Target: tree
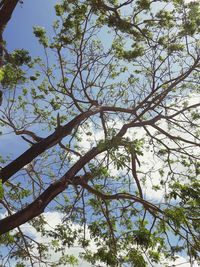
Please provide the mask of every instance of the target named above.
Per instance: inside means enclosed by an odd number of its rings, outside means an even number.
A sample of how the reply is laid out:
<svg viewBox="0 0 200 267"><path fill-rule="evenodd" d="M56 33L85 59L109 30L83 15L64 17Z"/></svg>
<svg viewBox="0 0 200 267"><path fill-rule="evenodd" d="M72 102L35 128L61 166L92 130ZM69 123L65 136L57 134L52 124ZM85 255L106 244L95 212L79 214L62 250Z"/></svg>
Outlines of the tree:
<svg viewBox="0 0 200 267"><path fill-rule="evenodd" d="M166 258L173 258L179 253L189 254L191 265L194 259L199 261L200 242L199 177L200 172L199 103L198 99L199 87L199 68L200 64L199 41L200 11L198 2L185 3L181 0L142 0L125 2L93 0L82 2L71 0L56 4L55 8L57 19L53 24L54 36L49 36L43 28L36 26L34 32L44 50L44 58L32 58L26 50L15 50L10 56L10 61L5 64L1 71L1 87L8 93L2 108L0 121L3 133L8 131L21 138L27 148L17 159L1 157L2 167L0 172L1 182L0 190L2 212L6 212L6 217L0 220L1 243L6 245L10 251L7 257L16 257L19 261L18 266L23 266L28 259L32 267L37 262L51 266L64 266L68 263L75 264L76 260L68 255L63 255L55 264L48 261L48 249L51 245L55 251L62 251L67 246L72 247L77 241L84 250L82 257L95 266L104 263L108 266L131 266L144 267L150 262L152 266ZM47 207L63 214L63 223L51 231L45 229L46 222L42 214ZM52 238L51 244L46 245L35 241L31 236L24 234L20 226L27 222L44 236ZM86 234L86 228L96 246L96 251L88 251L89 240ZM72 223L81 226L73 228Z"/></svg>

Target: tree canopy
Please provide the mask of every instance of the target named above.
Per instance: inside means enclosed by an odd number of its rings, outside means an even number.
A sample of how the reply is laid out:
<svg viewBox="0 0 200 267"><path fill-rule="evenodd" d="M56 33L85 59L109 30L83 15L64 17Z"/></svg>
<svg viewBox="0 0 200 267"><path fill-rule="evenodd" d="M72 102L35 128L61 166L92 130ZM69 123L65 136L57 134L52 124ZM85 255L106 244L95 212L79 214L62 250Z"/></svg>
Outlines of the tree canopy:
<svg viewBox="0 0 200 267"><path fill-rule="evenodd" d="M125 1L105 0L64 0L55 4L55 20L53 24L53 33L49 34L43 27L35 26L32 31L41 45L43 57L34 58L29 51L22 48L11 51L0 70L1 89L4 96L0 111L1 139L9 133L11 138L16 138L24 152L20 154L7 144L7 153L0 151L0 204L2 217L0 221L0 243L4 248L1 253L3 267L13 258L17 260L16 266L76 266L77 260L75 256L67 254L65 248L79 245L82 249L80 256L93 266L133 266L137 267L154 266L168 259L173 259L178 255L188 255L191 266L194 260L200 264L200 145L199 82L200 52L199 47L200 19L200 5L196 1L188 3L182 0L129 0ZM48 210L61 213L62 223L47 231L47 222L43 213ZM36 241L22 226L25 222L48 240L48 244ZM48 254L52 249L61 256L53 262L49 260ZM91 241L95 249L90 249Z"/></svg>

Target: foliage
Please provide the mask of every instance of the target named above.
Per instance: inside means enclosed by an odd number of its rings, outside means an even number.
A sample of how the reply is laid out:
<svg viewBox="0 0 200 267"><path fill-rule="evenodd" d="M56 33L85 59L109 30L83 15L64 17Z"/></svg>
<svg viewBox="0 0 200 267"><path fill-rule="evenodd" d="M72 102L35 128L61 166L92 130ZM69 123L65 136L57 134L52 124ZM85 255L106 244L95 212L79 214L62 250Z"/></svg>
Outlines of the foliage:
<svg viewBox="0 0 200 267"><path fill-rule="evenodd" d="M33 32L45 53L43 58L32 58L28 51L18 49L10 53L0 71L1 88L5 96L0 111L0 122L2 135L10 133L11 138L21 137L20 145L24 153L9 150L8 154L2 152L0 175L0 196L1 212L7 217L0 220L1 244L4 248L1 257L3 266L14 258L19 266L43 264L47 266L75 266L79 263L76 257L66 252L66 248L81 247L79 258L88 261L93 266L128 266L143 267L160 263L164 265L167 260L174 259L182 253L190 258L190 262L195 260L200 264L200 223L200 188L199 177L200 173L199 88L199 76L200 56L199 51L200 9L198 1L187 4L180 0L134 0L123 2L114 0L63 1L55 5L56 20L53 24L53 34L49 35L45 29L35 25ZM62 222L53 229L49 228L47 218L42 215L47 207L52 211L57 211L62 217ZM20 225L25 223L42 238L37 240ZM53 263L49 254L52 250L59 256ZM8 251L5 256L5 245ZM48 244L40 240L47 240Z"/></svg>

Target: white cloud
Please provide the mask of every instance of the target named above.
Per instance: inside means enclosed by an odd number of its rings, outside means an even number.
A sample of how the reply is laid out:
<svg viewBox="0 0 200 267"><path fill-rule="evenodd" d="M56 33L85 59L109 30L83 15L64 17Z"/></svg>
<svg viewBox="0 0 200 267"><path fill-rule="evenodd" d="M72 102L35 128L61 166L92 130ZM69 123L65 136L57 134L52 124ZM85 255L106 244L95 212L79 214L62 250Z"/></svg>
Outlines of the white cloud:
<svg viewBox="0 0 200 267"><path fill-rule="evenodd" d="M53 230L58 224L62 223L62 214L58 212L46 212L42 214L47 222L47 224L45 227L46 230ZM176 260L172 261L167 260L163 259L162 261L162 265L160 264L155 264L154 267L163 267L165 263L166 265L167 263L169 267L180 267L178 266L185 267L191 267L191 264L189 263L189 259L181 256L180 255L176 255ZM33 237L34 240L38 242L46 243L51 242L51 238L42 237L34 228L27 223L21 226L21 230L26 234ZM84 251L81 247L80 249L76 243L75 246L71 248L66 248L66 254L73 255L79 258L79 262L78 267L91 267L93 266L89 263L83 260L79 257L79 253L83 252ZM52 250L49 251L50 258L48 259L51 261L57 261L61 255L62 254L58 252L56 253ZM96 246L93 240L91 240L90 249L91 251L95 252L96 250ZM88 228L86 226L86 238L90 238L90 236ZM74 229L78 229L79 227L78 225L72 224L72 228ZM46 266L38 263L38 265L33 265L36 267L42 267ZM194 262L192 267L198 267L198 263ZM105 266L105 265L101 263L101 267ZM60 264L60 267L65 267L64 265L62 266ZM28 267L28 263L27 266Z"/></svg>
<svg viewBox="0 0 200 267"><path fill-rule="evenodd" d="M53 231L56 226L63 223L62 220L62 214L58 212L52 211L54 212L44 212L43 214L44 218L47 223L45 226L45 230L49 230ZM26 223L20 227L23 232L24 233L32 237L36 242L46 244L51 243L52 238L48 237L41 236L41 234L36 231L29 223ZM78 267L93 267L91 264L84 260L78 255L83 252L84 252L84 249L80 247L80 246L76 241L73 247L68 248L66 245L65 253L68 255L72 255L76 257L77 257L78 261ZM58 261L61 256L61 252L55 252L49 245L49 255L48 260L54 262ZM89 230L86 225L85 233L85 237L90 240L90 244L88 248L86 248L94 252L97 250L94 240L91 239L90 238L90 234ZM72 223L71 224L71 229L73 230L77 230L81 227L79 225ZM34 267L46 267L46 265L41 263L39 263L34 265ZM33 250L31 251L37 255L37 250ZM59 267L66 267L66 265L59 265ZM100 265L103 267L106 265L102 264ZM29 265L28 262L26 267L30 266Z"/></svg>
<svg viewBox="0 0 200 267"><path fill-rule="evenodd" d="M192 267L190 266L195 267L199 267L199 265L197 264L198 263L193 261L193 265L192 266L189 260L189 258L186 258L179 255L176 255L176 260L174 261L167 261L163 260L163 264L166 264L164 263L168 264L169 267ZM156 265L158 266L153 266L156 267L163 267L163 265Z"/></svg>
<svg viewBox="0 0 200 267"><path fill-rule="evenodd" d="M29 223L25 223L25 224L21 226L21 230L26 234L32 237L35 241L46 244L51 243L52 238L48 237L41 236L41 234L36 231L34 227L32 227ZM44 218L47 223L45 226L45 230L53 230L57 225L62 224L62 214L58 212L46 212L44 213L43 214ZM83 252L84 250L76 243L75 242L75 246L71 248L66 247L65 252L68 255L72 255L78 258L79 260L79 267L92 267L89 263L83 260L79 257L79 253ZM49 253L48 261L50 261L54 262L58 261L61 256L61 252L56 252L52 249L51 249L49 245L50 250ZM46 265L41 263L37 265L34 265L34 267L46 267ZM91 249L95 251L95 247L94 242L91 242ZM72 224L72 229L78 229L79 227L78 225ZM86 237L89 238L89 231L90 230L86 229ZM37 250L33 251L31 251L37 255ZM58 265L61 267L66 267L63 265Z"/></svg>
<svg viewBox="0 0 200 267"><path fill-rule="evenodd" d="M194 2L198 2L200 0L186 0L183 2L187 3ZM184 266L183 265L183 267L184 267Z"/></svg>
<svg viewBox="0 0 200 267"><path fill-rule="evenodd" d="M51 242L51 238L44 237L33 228L29 223L26 223L20 227L24 234L28 235L36 241L40 243L47 244ZM188 258L186 257L181 256L177 254L175 259L174 261L170 261L165 259L162 259L162 264L154 264L153 266L156 267L163 267L167 265L169 267L191 267L191 265ZM62 223L62 214L58 212L46 212L42 214L47 222L47 223L45 227L46 230L54 230L54 229L57 225ZM79 261L78 267L92 267L94 266L79 257L79 253L83 252L84 250L75 243L75 246L71 248L66 248L65 253L69 255L73 255L77 257ZM55 252L49 245L49 255L48 260L54 262L55 262L60 258L61 254L60 252ZM92 239L91 241L89 250L90 249L93 253L94 252L98 249L97 248L94 241ZM34 267L46 267L46 265L40 262L35 264L34 263ZM86 226L86 238L90 238L90 235L89 230ZM80 227L77 225L72 223L72 229L77 229ZM15 266L16 262L13 258L10 266ZM31 252L32 253L36 256L37 256L37 251L33 249ZM194 261L192 267L198 267L199 265L195 262ZM30 266L28 260L26 264L25 262L26 267ZM101 263L101 266L104 267L107 265ZM58 266L61 267L65 267L67 266L61 265ZM153 265L148 265L148 267L153 267L151 266Z"/></svg>

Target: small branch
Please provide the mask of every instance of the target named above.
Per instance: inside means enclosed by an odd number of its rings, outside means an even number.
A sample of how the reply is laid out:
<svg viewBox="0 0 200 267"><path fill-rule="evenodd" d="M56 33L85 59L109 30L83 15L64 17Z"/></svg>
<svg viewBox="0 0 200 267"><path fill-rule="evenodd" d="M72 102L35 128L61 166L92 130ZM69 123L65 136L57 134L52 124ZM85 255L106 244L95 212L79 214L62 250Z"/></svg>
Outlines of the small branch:
<svg viewBox="0 0 200 267"><path fill-rule="evenodd" d="M84 188L98 197L105 200L114 200L127 199L132 200L141 204L148 210L150 210L154 212L156 212L163 213L161 212L163 211L153 204L139 197L126 193L119 193L112 195L107 195L99 191L88 185L87 181L85 180L83 176L78 176L73 178L73 184L80 185Z"/></svg>
<svg viewBox="0 0 200 267"><path fill-rule="evenodd" d="M131 154L131 165L132 169L131 167L133 178L134 176L135 182L136 182L140 197L141 198L143 199L143 194L141 186L137 175L136 166L136 155L133 151Z"/></svg>

